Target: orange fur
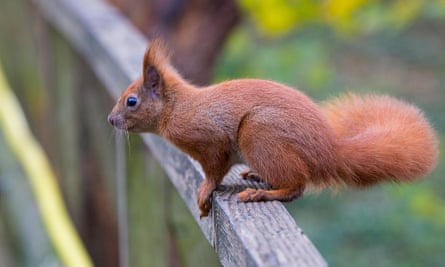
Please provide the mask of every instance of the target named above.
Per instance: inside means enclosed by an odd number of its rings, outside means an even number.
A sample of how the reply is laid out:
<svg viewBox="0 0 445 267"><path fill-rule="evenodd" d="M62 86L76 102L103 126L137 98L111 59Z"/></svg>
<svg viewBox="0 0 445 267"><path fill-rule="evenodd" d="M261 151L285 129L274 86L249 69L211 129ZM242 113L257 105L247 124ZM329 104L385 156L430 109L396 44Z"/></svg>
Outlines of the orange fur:
<svg viewBox="0 0 445 267"><path fill-rule="evenodd" d="M185 81L171 65L162 41L156 40L150 44L144 57L142 77L130 85L123 93L109 116L109 122L117 128L135 132L151 132L159 134L202 164L206 177L198 190L198 204L201 210L201 216L206 216L211 208L211 194L220 183L232 165L236 163L245 163L257 173L260 179L270 184L272 190L247 189L237 195L241 201L277 200L288 201L300 196L307 186L320 187L343 184L357 186L367 186L383 180L396 181L411 181L432 171L436 163L438 142L433 130L418 108L388 96L364 96L348 95L326 103L321 108L300 91L273 81L250 79L233 80L199 89ZM133 107L128 102L128 97L135 97L138 101ZM244 177L250 176L246 171Z"/></svg>
<svg viewBox="0 0 445 267"><path fill-rule="evenodd" d="M324 112L342 143L341 150L343 160L355 175L352 180L345 180L349 185L364 186L371 185L383 180L388 180L396 182L411 181L419 177L429 174L435 167L438 155L438 141L434 131L424 116L422 111L415 106L389 96L377 95L358 96L353 94L349 94L324 104Z"/></svg>

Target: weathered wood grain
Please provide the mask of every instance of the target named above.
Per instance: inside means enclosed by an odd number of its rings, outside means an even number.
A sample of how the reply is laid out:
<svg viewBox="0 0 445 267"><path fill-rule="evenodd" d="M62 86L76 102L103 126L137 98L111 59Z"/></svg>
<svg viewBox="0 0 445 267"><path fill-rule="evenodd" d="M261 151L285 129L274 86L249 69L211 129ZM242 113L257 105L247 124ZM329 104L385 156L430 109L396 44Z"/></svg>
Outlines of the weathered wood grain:
<svg viewBox="0 0 445 267"><path fill-rule="evenodd" d="M300 229L281 203L277 202L247 203L238 203L235 195L251 182L242 181L237 175L243 166L235 166L225 178L223 185L214 194L213 207L209 217L200 220L196 199L196 191L199 184L203 179L203 172L198 164L158 136L144 133L143 139L158 159L190 210L208 241L213 245L223 266L326 266L327 264L313 245ZM116 99L129 82L140 76L141 60L148 41L116 10L100 0L33 0L44 15L73 45L92 67L96 74L112 95ZM265 185L251 183L250 186L264 187Z"/></svg>

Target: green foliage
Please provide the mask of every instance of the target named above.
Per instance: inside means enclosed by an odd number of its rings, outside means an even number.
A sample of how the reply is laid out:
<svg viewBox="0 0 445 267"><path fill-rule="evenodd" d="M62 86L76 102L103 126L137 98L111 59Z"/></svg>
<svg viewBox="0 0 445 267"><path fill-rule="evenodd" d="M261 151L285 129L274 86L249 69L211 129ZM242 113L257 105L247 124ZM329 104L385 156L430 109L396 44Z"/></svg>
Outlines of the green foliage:
<svg viewBox="0 0 445 267"><path fill-rule="evenodd" d="M390 1L382 0L320 0L316 1L306 0L277 0L269 1L241 0L240 5L264 35L269 36L276 36L288 33L294 29L301 28L306 25L311 24L318 24L325 25L340 33L350 35L350 34L372 32L384 29L400 29L407 26L418 18L443 19L445 16L445 1L441 0L394 0Z"/></svg>
<svg viewBox="0 0 445 267"><path fill-rule="evenodd" d="M411 199L415 197L417 191L411 186L402 186L396 185L390 186L386 186L364 191L344 191L334 196L327 192L315 197L307 196L289 205L289 209L300 225L328 261L331 266L441 266L442 253L445 248L445 244L440 237L445 229L444 225L440 225L433 219L421 216L411 209ZM401 195L411 190L412 195Z"/></svg>
<svg viewBox="0 0 445 267"><path fill-rule="evenodd" d="M319 39L325 32L304 33L300 35L297 42L289 40L282 40L277 43L271 42L258 42L251 39L257 38L249 30L242 28L234 33L227 47L228 53L225 53L217 67L215 80L220 81L239 77L253 77L276 80L301 88L311 88L315 96L320 95L325 96L330 95L329 91L336 86L337 81L334 76L334 72L331 66L330 60L327 54L329 42L320 42Z"/></svg>

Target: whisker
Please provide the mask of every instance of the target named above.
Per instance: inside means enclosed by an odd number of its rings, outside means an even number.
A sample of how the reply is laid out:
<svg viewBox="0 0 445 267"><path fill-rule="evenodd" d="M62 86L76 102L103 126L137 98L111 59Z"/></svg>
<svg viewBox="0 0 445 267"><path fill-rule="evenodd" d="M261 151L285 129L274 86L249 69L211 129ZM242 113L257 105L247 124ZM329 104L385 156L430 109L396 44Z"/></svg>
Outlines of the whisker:
<svg viewBox="0 0 445 267"><path fill-rule="evenodd" d="M113 128L109 134L108 137L108 141L111 143L116 137L116 133L117 131Z"/></svg>
<svg viewBox="0 0 445 267"><path fill-rule="evenodd" d="M128 153L131 153L131 143L129 133L128 128L124 128L123 131L123 132L125 136L126 141L128 149Z"/></svg>
<svg viewBox="0 0 445 267"><path fill-rule="evenodd" d="M110 134L109 139L113 139L114 136L114 139L119 138L124 138L125 140L126 145L128 148L128 153L132 152L131 151L131 141L129 132L127 128L126 127L122 129L119 129L115 128Z"/></svg>

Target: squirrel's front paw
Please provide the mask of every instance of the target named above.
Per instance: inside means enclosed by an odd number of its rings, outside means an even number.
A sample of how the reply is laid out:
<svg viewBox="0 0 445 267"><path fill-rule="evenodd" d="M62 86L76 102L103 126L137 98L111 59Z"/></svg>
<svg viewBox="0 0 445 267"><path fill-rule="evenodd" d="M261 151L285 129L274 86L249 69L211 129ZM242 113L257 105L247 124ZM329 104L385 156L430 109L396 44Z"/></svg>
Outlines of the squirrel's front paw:
<svg viewBox="0 0 445 267"><path fill-rule="evenodd" d="M205 179L203 183L202 183L198 189L197 201L199 209L200 209L200 218L208 216L208 214L212 206L212 192L213 192L215 188L208 183Z"/></svg>
<svg viewBox="0 0 445 267"><path fill-rule="evenodd" d="M198 204L200 211L200 219L204 218L202 217L207 217L212 206L211 199L210 197L206 199L199 199L199 196L198 199Z"/></svg>

